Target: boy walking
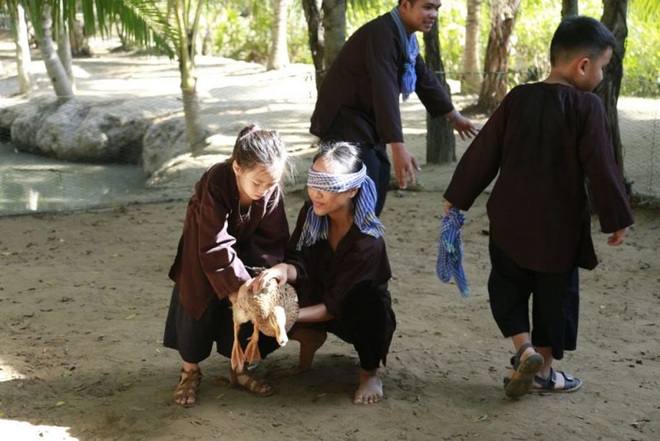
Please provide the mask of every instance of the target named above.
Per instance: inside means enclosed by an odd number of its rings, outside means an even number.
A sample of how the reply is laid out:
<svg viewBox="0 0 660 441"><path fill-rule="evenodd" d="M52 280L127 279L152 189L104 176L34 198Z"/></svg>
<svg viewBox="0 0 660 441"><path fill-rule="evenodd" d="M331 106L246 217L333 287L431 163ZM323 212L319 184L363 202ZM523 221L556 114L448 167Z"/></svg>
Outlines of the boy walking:
<svg viewBox="0 0 660 441"><path fill-rule="evenodd" d="M614 160L605 111L599 98L591 92L602 80L602 70L611 58L616 39L602 23L589 17L578 16L564 19L555 31L550 48L551 72L546 81L518 86L511 90L464 154L445 193L447 214L451 206L468 211L476 198L499 173L487 205L490 227L489 251L492 265L488 286L492 314L503 335L511 339L516 351L513 361L514 373L505 380L505 394L514 398L531 391L554 392L573 392L582 386L581 380L552 368L553 360L562 360L565 350L574 350L576 345L578 314L577 268L594 269L597 261L591 237L589 200L586 189L586 179L591 183L593 207L598 214L602 231L610 235L606 242L613 246L621 245L627 227L633 224L633 217L620 174ZM532 328L529 317L529 300L532 296Z"/></svg>

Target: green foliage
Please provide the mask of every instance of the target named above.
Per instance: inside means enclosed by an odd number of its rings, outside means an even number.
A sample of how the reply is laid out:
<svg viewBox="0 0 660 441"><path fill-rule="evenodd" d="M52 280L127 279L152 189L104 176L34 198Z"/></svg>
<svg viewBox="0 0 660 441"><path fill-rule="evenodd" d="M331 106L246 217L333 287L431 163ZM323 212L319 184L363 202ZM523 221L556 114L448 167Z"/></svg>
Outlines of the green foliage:
<svg viewBox="0 0 660 441"><path fill-rule="evenodd" d="M554 31L560 20L561 3L553 0L527 0L522 3L512 37L509 64L509 79L511 85L543 79L549 72L549 45ZM660 30L657 26L657 16L658 8L649 10L648 5L643 9L636 9L636 5L642 6L641 0L634 0L628 12L628 32L621 95L656 97L660 96L660 53L657 49L660 45ZM462 2L453 2L449 4L443 4L439 18L441 49L444 63L449 76L454 76L462 70L461 60L464 42L465 6ZM602 12L602 0L580 0L578 13L600 19ZM481 29L482 60L487 42L490 23L490 13L486 2L482 6Z"/></svg>
<svg viewBox="0 0 660 441"><path fill-rule="evenodd" d="M255 15L252 10L247 8L240 10L238 8L228 7L219 17L219 23L216 29L215 37L216 54L237 60L262 62L267 58L268 52L268 48L263 42L267 40L266 35L270 37L270 31L268 27L263 26L263 15L258 9ZM258 37L260 27L265 35ZM265 1L263 10L268 8L269 4Z"/></svg>
<svg viewBox="0 0 660 441"><path fill-rule="evenodd" d="M627 39L626 52L624 60L624 76L622 82L621 95L648 97L660 97L660 54L658 50L660 43L660 31L656 22L649 20L641 20L637 18L637 14L633 11L629 16L628 21L629 34Z"/></svg>
<svg viewBox="0 0 660 441"><path fill-rule="evenodd" d="M272 29L274 16L272 2L258 2L253 0L246 4L226 4L224 8L219 11L216 21L214 44L216 54L233 59L266 64L272 41ZM289 5L287 33L289 57L292 63L311 63L311 55L308 47L307 36L307 27L301 5L299 0L295 0Z"/></svg>
<svg viewBox="0 0 660 441"><path fill-rule="evenodd" d="M443 2L442 6L439 11L438 22L440 45L440 49L443 63L448 78L460 78L463 68L463 56L465 40L465 26L467 10L465 1L462 2L454 1L452 2ZM481 24L489 23L488 16L483 14L486 9L485 4L481 8L482 15ZM487 41L487 27L481 26L485 31L485 36L481 37L481 46L485 48Z"/></svg>
<svg viewBox="0 0 660 441"><path fill-rule="evenodd" d="M346 28L347 36L349 36L365 23L389 11L393 7L394 1L374 0L366 4L362 3L356 4L352 2L348 2L347 6L346 21Z"/></svg>
<svg viewBox="0 0 660 441"><path fill-rule="evenodd" d="M512 38L509 65L509 76L511 85L540 80L549 73L549 44L553 33L560 20L561 3L555 0L524 0L521 6ZM266 62L270 47L273 15L271 2L257 2L253 0L244 0L243 5L229 3L219 6L215 38L216 54L246 61ZM660 31L657 26L657 7L649 13L648 5L644 10L635 9L636 5L653 4L652 0L634 0L630 2L627 50L624 65L624 74L621 95L660 96L658 73L660 69ZM466 1L445 1L439 11L440 46L444 65L449 78L459 78L461 72L465 35ZM291 61L297 63L312 63L307 40L307 28L300 0L295 0L289 5L288 46ZM348 36L365 23L390 10L396 2L392 0L348 1L346 27ZM489 1L483 1L481 8L481 61L484 57L490 26ZM602 0L580 0L579 13L600 19L602 13ZM417 40L423 45L421 35Z"/></svg>
<svg viewBox="0 0 660 441"><path fill-rule="evenodd" d="M512 40L509 64L510 73L509 80L510 85L541 80L548 75L550 69L549 56L549 46L553 33L561 19L561 3L551 0L537 0L522 3L514 29Z"/></svg>
<svg viewBox="0 0 660 441"><path fill-rule="evenodd" d="M59 32L58 26L60 15L72 24L79 7L83 15L83 21L87 35L99 34L103 36L111 35L111 26L117 22L121 23L126 35L134 43L143 47L151 47L170 57L174 57L173 43L176 43L177 36L168 24L168 19L163 12L164 6L153 0L89 0L80 2L76 0L22 0L35 33L39 38L42 33L42 25L41 18L46 4L50 5L53 19L53 32ZM17 0L6 1L9 6Z"/></svg>

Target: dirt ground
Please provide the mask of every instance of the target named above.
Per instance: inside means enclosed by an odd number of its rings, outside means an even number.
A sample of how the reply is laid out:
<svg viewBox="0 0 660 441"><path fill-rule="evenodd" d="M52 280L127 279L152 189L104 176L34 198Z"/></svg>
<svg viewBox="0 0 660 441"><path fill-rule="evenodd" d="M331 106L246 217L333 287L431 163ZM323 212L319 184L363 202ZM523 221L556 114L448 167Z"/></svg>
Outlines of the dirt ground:
<svg viewBox="0 0 660 441"><path fill-rule="evenodd" d="M186 201L121 206L72 214L45 214L0 218L0 438L4 440L131 440L135 439L306 440L656 440L660 438L660 333L658 322L660 314L660 213L657 208L635 207L636 223L620 248L608 247L594 220L594 237L601 262L597 270L581 272L582 307L578 350L556 365L583 379L584 387L574 394L530 396L517 400L506 399L501 386L512 350L509 342L501 337L491 316L486 291L488 273L486 195L479 198L464 227L465 265L472 295L462 300L455 285L441 283L434 274L443 184L451 172L447 168L425 166L419 176L425 191L390 192L382 219L394 277L390 286L399 323L383 375L385 400L376 406L354 406L350 400L357 384L357 359L351 347L331 336L318 353L312 371L294 378L286 372L296 361L298 345L293 342L271 355L255 371L273 383L278 393L263 399L227 386L229 361L215 354L201 365L205 375L197 405L186 409L171 403L180 365L178 354L162 347L162 334L172 284L167 277L181 229ZM409 124L408 142L420 158L424 147L421 125ZM290 190L285 201L291 218L296 215L305 195ZM264 112L258 119L266 127L279 124ZM305 102L299 113L309 112L309 102ZM407 107L406 119L418 108Z"/></svg>

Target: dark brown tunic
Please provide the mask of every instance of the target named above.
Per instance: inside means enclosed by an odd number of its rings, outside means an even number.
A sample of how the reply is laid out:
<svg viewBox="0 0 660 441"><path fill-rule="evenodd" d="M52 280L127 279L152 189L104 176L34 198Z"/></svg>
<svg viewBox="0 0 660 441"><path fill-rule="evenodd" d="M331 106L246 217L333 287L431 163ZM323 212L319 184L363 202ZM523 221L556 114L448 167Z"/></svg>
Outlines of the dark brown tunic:
<svg viewBox="0 0 660 441"><path fill-rule="evenodd" d="M392 16L388 13L362 26L348 39L327 73L321 85L311 123L310 132L319 137L324 138L331 126L344 141L359 142L375 145L380 143L403 142L403 137L399 101L404 60L404 54ZM440 84L435 74L427 69L420 54L415 65L417 76L416 93L433 118L450 112L453 108L450 97Z"/></svg>
<svg viewBox="0 0 660 441"><path fill-rule="evenodd" d="M387 287L391 272L383 237L378 238L362 233L355 223L333 251L327 239L321 240L308 247L303 247L299 252L295 249L311 202L306 201L301 210L287 250L286 261L296 267L297 273L296 287L301 307L324 303L329 313L340 319L344 316L343 305L346 294L356 285L362 282L367 282L387 293Z"/></svg>
<svg viewBox="0 0 660 441"><path fill-rule="evenodd" d="M247 213L241 213L239 195L235 174L229 161L209 167L195 187L195 192L188 205L181 238L178 247L177 255L168 276L179 285L180 300L186 310L197 319L201 317L214 295L221 299L237 291L240 285L251 278L245 267L269 267L282 261L289 233L281 190L277 187L263 198L253 202Z"/></svg>
<svg viewBox="0 0 660 441"><path fill-rule="evenodd" d="M492 239L520 267L541 272L566 272L578 266L593 270L597 261L591 237L589 203L584 178L590 181L593 206L599 217L603 233L611 233L631 225L633 218L621 176L615 162L605 112L597 95L563 85L536 83L516 87L508 94L461 158L444 197L461 210L468 210L476 198L500 172L487 204Z"/></svg>

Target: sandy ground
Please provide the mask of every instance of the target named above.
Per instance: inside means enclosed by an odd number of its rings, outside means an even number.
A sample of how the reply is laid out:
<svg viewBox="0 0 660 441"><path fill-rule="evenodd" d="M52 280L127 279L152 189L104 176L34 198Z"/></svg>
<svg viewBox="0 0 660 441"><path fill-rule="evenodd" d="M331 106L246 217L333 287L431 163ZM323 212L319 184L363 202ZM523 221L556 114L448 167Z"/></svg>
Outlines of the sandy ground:
<svg viewBox="0 0 660 441"><path fill-rule="evenodd" d="M312 371L294 378L286 372L296 361L298 347L294 341L268 358L256 371L274 384L278 393L264 399L227 386L228 361L215 354L202 365L205 376L196 407L182 408L170 400L180 366L178 354L162 347L162 333L172 284L167 278L182 224L186 201L118 206L113 209L54 215L48 214L0 218L0 440L87 440L180 439L285 440L655 440L660 438L660 335L657 319L660 314L660 213L657 208L635 207L636 222L622 247L608 248L594 221L594 234L601 265L594 271L582 273L582 308L578 350L557 364L584 380L583 389L575 393L506 399L501 386L512 350L509 342L501 337L490 314L486 290L488 272L486 196L479 198L464 228L465 264L473 295L462 300L455 285L440 283L435 274L441 191L452 168L425 166L419 176L425 191L391 192L382 218L394 276L390 286L399 323L383 375L385 401L375 406L354 406L350 400L357 383L357 359L351 347L332 336L317 355ZM271 109L251 115L247 103L237 118L259 120L264 126L296 128L291 139L304 131L312 98L296 103L281 99L282 114ZM423 158L423 115L414 101L404 108L408 141L418 157ZM304 194L289 190L286 201L288 214L296 216Z"/></svg>

